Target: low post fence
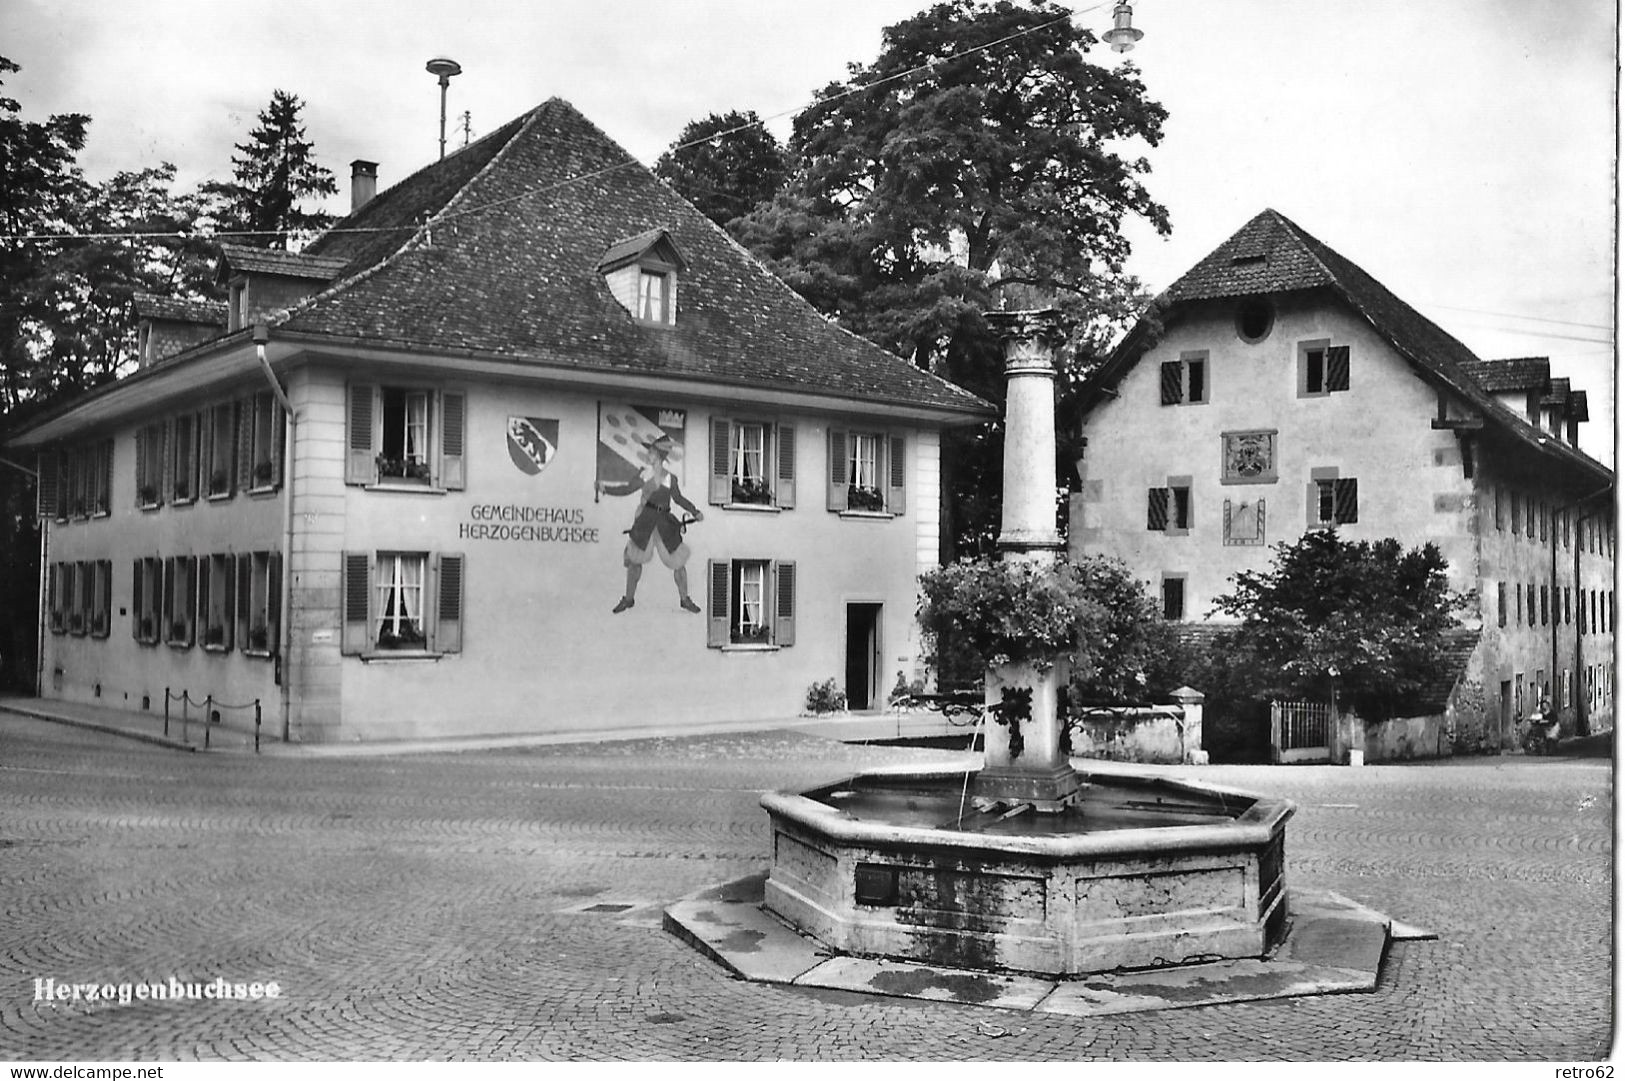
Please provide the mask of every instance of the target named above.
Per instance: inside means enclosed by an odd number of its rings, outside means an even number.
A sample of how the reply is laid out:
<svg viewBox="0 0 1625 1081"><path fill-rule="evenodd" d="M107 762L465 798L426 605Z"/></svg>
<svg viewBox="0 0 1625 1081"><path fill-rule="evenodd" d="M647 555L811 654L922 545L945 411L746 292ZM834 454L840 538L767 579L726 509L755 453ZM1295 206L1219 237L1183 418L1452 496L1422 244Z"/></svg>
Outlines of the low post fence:
<svg viewBox="0 0 1625 1081"><path fill-rule="evenodd" d="M207 695L201 701L191 698L189 691L184 689L178 695L166 686L164 705L164 734L167 738L170 733L171 711L170 705L171 701L180 703L181 741L189 745L190 707L195 705L203 708L204 735L203 740L204 749L211 749L211 733L214 725L221 723L221 710L231 710L252 711L254 750L256 754L260 753L263 713L261 700L257 698L243 704L234 704L217 701L212 693Z"/></svg>

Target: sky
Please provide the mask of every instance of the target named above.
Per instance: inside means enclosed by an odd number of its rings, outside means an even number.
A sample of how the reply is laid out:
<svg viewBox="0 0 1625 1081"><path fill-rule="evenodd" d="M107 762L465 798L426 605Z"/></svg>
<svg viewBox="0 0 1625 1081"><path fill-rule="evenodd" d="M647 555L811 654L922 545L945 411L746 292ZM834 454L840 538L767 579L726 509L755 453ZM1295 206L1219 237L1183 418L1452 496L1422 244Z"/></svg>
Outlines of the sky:
<svg viewBox="0 0 1625 1081"><path fill-rule="evenodd" d="M1484 358L1550 356L1553 370L1588 392L1591 421L1582 426L1582 449L1613 465L1616 17L1609 0L1139 0L1133 21L1146 35L1126 58L1099 46L1089 57L1100 64L1134 63L1169 117L1159 146L1138 148L1152 165L1147 188L1171 213L1171 237L1132 224L1130 270L1154 291L1165 287L1258 212L1270 206L1358 264ZM463 66L449 88L449 148L460 146L463 112L476 138L553 95L566 98L639 159L651 164L690 120L732 109L757 111L780 138L814 91L878 54L884 28L927 7L926 0L240 0L7 0L0 8L0 51L23 67L5 85L28 119L79 111L93 118L81 163L91 179L171 161L183 185L231 176L230 156L277 88L299 95L316 153L347 193L351 160L376 160L383 189L433 160L438 151L439 89L425 61L447 55ZM1080 23L1102 34L1111 24L1111 0L1067 0ZM327 209L347 211L346 193Z"/></svg>

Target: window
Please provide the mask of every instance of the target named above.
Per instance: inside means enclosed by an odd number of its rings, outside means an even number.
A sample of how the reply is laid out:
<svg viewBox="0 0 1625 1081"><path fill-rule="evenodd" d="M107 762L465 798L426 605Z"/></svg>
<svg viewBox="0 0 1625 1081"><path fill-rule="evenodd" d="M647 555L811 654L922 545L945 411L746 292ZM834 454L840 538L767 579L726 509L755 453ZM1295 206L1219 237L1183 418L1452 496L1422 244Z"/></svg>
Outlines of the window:
<svg viewBox="0 0 1625 1081"><path fill-rule="evenodd" d="M194 642L197 604L197 557L183 556L165 559L163 602L164 641L171 646L189 648Z"/></svg>
<svg viewBox="0 0 1625 1081"><path fill-rule="evenodd" d="M1237 334L1244 342L1255 344L1265 339L1273 328L1274 313L1271 305L1266 301L1259 299L1252 299L1242 303L1237 310L1235 324Z"/></svg>
<svg viewBox="0 0 1625 1081"><path fill-rule="evenodd" d="M1358 523L1358 483L1356 478L1325 478L1312 481L1313 500L1311 518L1311 525L1336 525Z"/></svg>
<svg viewBox="0 0 1625 1081"><path fill-rule="evenodd" d="M1222 434L1222 484L1257 484L1274 483L1277 479L1275 445L1277 430L1230 431Z"/></svg>
<svg viewBox="0 0 1625 1081"><path fill-rule="evenodd" d="M1169 478L1169 487L1148 489L1147 529L1153 531L1160 531L1172 534L1185 534L1190 530L1192 517L1190 477Z"/></svg>
<svg viewBox="0 0 1625 1081"><path fill-rule="evenodd" d="M174 418L172 422L173 446L169 484L172 502L176 504L190 503L197 498L198 492L199 457L198 452L198 416L186 414Z"/></svg>
<svg viewBox="0 0 1625 1081"><path fill-rule="evenodd" d="M1523 589L1519 586L1513 585L1514 603L1514 625L1522 625L1523 621Z"/></svg>
<svg viewBox="0 0 1625 1081"><path fill-rule="evenodd" d="M1507 624L1507 584L1501 581L1497 586L1497 625L1504 628Z"/></svg>
<svg viewBox="0 0 1625 1081"><path fill-rule="evenodd" d="M342 653L376 659L405 655L424 656L461 651L465 563L462 554L384 551L375 553L347 552L343 554L341 595L343 604Z"/></svg>
<svg viewBox="0 0 1625 1081"><path fill-rule="evenodd" d="M49 621L49 630L53 633L60 634L65 632L67 625L66 609L67 601L66 564L58 562L50 564L47 574L47 582Z"/></svg>
<svg viewBox="0 0 1625 1081"><path fill-rule="evenodd" d="M464 487L464 442L466 394L427 387L380 386L353 384L348 387L346 484L433 489L460 489Z"/></svg>
<svg viewBox="0 0 1625 1081"><path fill-rule="evenodd" d="M110 511L113 440L103 440L42 455L39 465L39 511L41 518L52 517L59 521L106 516Z"/></svg>
<svg viewBox="0 0 1625 1081"><path fill-rule="evenodd" d="M1540 624L1544 626L1549 624L1549 613L1548 609L1549 603L1548 586L1541 585L1539 595L1540 599L1539 603L1540 607Z"/></svg>
<svg viewBox="0 0 1625 1081"><path fill-rule="evenodd" d="M1563 623L1569 625L1573 623L1571 601L1571 586L1563 586Z"/></svg>
<svg viewBox="0 0 1625 1081"><path fill-rule="evenodd" d="M236 404L228 402L216 405L206 410L201 448L203 453L202 475L205 495L213 500L232 496L238 465L237 451L238 421Z"/></svg>
<svg viewBox="0 0 1625 1081"><path fill-rule="evenodd" d="M1549 510L1546 501L1540 501L1538 507L1539 529L1539 538L1542 543L1548 540L1548 526Z"/></svg>
<svg viewBox="0 0 1625 1081"><path fill-rule="evenodd" d="M1537 503L1533 498L1525 497L1526 519L1526 529L1525 534L1529 539L1534 540L1536 536Z"/></svg>
<svg viewBox="0 0 1625 1081"><path fill-rule="evenodd" d="M1536 588L1534 584L1529 584L1526 589L1526 608L1528 623L1531 627L1536 625Z"/></svg>
<svg viewBox="0 0 1625 1081"><path fill-rule="evenodd" d="M1172 621L1183 620L1185 613L1185 596L1186 576L1165 574L1162 579L1162 610L1164 619Z"/></svg>
<svg viewBox="0 0 1625 1081"><path fill-rule="evenodd" d="M203 628L201 639L206 650L217 652L231 650L235 625L236 557L217 553L200 561L199 602L198 609Z"/></svg>
<svg viewBox="0 0 1625 1081"><path fill-rule="evenodd" d="M740 421L714 417L711 421L711 467L709 502L719 505L791 508L795 505L795 436L793 427L764 421Z"/></svg>
<svg viewBox="0 0 1625 1081"><path fill-rule="evenodd" d="M131 610L132 616L132 635L139 643L156 644L160 639L161 599L164 594L163 581L164 562L156 558L144 558L133 561Z"/></svg>
<svg viewBox="0 0 1625 1081"><path fill-rule="evenodd" d="M110 629L111 597L111 561L98 560L79 564L80 583L78 590L85 632L94 637L103 638L108 636Z"/></svg>
<svg viewBox="0 0 1625 1081"><path fill-rule="evenodd" d="M245 421L249 428L244 437L250 450L242 467L247 470L244 487L250 490L261 491L277 487L281 483L283 430L283 409L269 390L254 395L248 400Z"/></svg>
<svg viewBox="0 0 1625 1081"><path fill-rule="evenodd" d="M795 644L796 565L793 561L749 560L713 560L708 563L708 618L707 645L713 649L733 646L786 647Z"/></svg>
<svg viewBox="0 0 1625 1081"><path fill-rule="evenodd" d="M678 304L677 275L686 268L686 261L665 229L654 229L611 244L597 263L612 298L643 324L674 325Z"/></svg>
<svg viewBox="0 0 1625 1081"><path fill-rule="evenodd" d="M829 488L828 507L832 511L879 515L898 515L903 514L905 502L906 450L904 437L870 432L855 433L832 427L828 433Z"/></svg>
<svg viewBox="0 0 1625 1081"><path fill-rule="evenodd" d="M639 273L636 316L641 320L668 324L674 321L670 316L670 292L671 274L642 267Z"/></svg>
<svg viewBox="0 0 1625 1081"><path fill-rule="evenodd" d="M1206 351L1182 352L1180 360L1163 362L1161 366L1160 391L1162 405L1201 404L1208 401L1207 371L1208 355Z"/></svg>
<svg viewBox="0 0 1625 1081"><path fill-rule="evenodd" d="M1520 507L1520 494L1513 490L1510 494L1510 508L1511 528L1512 536L1520 536L1522 517Z"/></svg>
<svg viewBox="0 0 1625 1081"><path fill-rule="evenodd" d="M84 635L90 633L95 599L95 563L82 561L70 565L70 571L73 582L73 598L68 608L69 628L70 632L77 635Z"/></svg>
<svg viewBox="0 0 1625 1081"><path fill-rule="evenodd" d="M1503 489L1498 484L1494 489L1494 524L1497 531L1505 531L1504 501Z"/></svg>
<svg viewBox="0 0 1625 1081"><path fill-rule="evenodd" d="M1348 346L1333 346L1325 340L1317 342L1305 342L1299 344L1299 396L1322 396L1339 391L1348 391L1350 384L1350 352Z"/></svg>
<svg viewBox="0 0 1625 1081"><path fill-rule="evenodd" d="M237 646L241 651L252 656L271 656L276 654L280 641L281 553L261 551L236 556L236 586L233 594Z"/></svg>
<svg viewBox="0 0 1625 1081"><path fill-rule="evenodd" d="M162 421L144 426L137 434L136 445L136 502L138 507L148 509L158 507L162 501L166 440L166 426Z"/></svg>

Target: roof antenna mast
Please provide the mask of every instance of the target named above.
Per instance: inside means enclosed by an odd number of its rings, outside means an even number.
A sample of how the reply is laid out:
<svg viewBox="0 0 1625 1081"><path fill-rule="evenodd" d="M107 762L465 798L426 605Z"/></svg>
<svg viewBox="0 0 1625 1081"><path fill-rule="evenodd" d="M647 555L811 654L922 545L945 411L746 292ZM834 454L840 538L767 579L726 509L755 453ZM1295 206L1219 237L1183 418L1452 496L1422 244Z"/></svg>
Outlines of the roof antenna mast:
<svg viewBox="0 0 1625 1081"><path fill-rule="evenodd" d="M438 77L440 92L439 155L442 161L445 155L446 135L446 109L447 91L451 77L461 74L462 69L456 61L443 57L437 57L427 62L425 70Z"/></svg>

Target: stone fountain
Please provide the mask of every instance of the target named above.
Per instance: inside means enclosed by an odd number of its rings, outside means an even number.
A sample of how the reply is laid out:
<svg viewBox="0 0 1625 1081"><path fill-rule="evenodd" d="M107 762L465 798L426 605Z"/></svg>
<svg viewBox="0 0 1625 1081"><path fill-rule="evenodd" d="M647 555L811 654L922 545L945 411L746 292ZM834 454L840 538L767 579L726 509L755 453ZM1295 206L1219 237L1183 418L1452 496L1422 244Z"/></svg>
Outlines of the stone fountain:
<svg viewBox="0 0 1625 1081"><path fill-rule="evenodd" d="M1064 657L1049 666L1013 665L989 670L984 689L986 709L1006 722L986 725L984 766L975 772L871 772L805 792L767 794L761 801L772 821L773 863L764 888L764 907L831 951L973 969L1061 976L1265 955L1283 934L1287 909L1282 846L1291 803L1159 776L1079 774L1063 752L1056 692L1065 675ZM1004 560L1055 561L1064 547L1054 524L1054 355L1064 335L1058 312L991 312L988 320L1004 338L1008 386L1000 552ZM1013 694L1023 707L1017 715L999 714Z"/></svg>

